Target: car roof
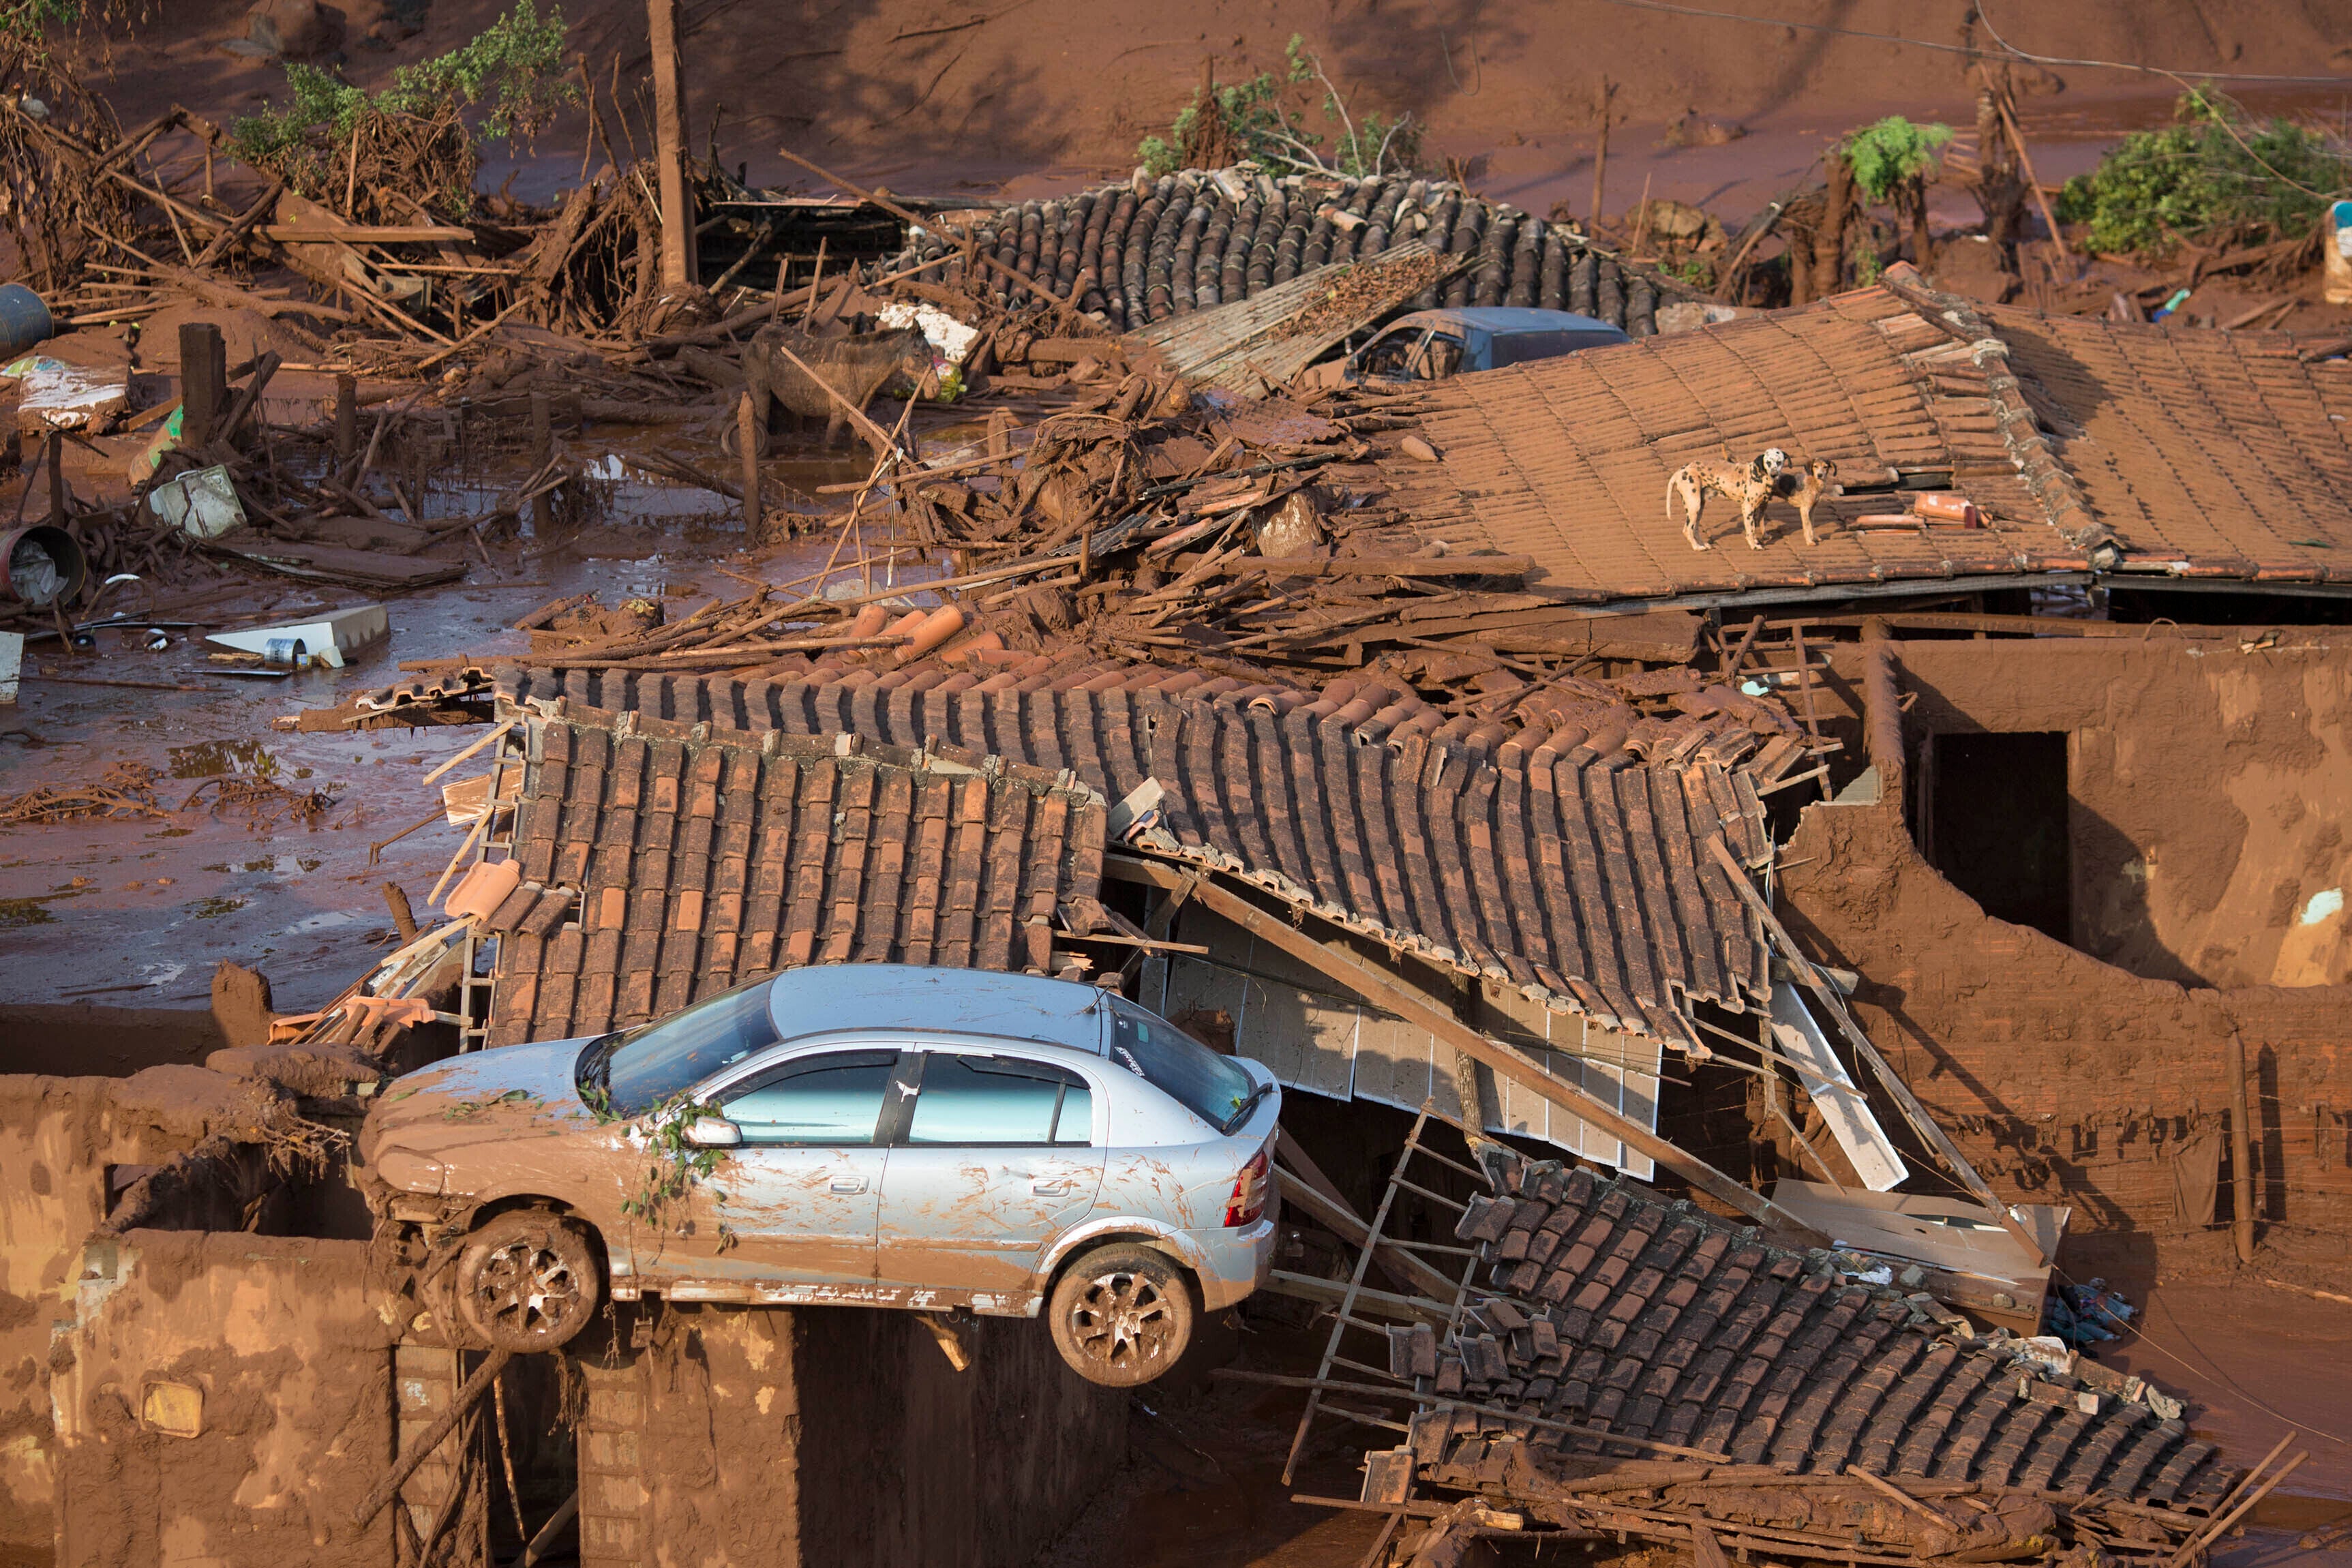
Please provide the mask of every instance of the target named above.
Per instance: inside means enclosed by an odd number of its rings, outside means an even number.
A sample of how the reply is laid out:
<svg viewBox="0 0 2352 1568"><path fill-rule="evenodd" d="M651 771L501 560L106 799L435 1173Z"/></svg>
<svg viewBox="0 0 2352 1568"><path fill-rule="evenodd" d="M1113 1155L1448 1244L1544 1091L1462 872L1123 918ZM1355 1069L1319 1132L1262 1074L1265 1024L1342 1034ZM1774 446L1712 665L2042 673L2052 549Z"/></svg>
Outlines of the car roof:
<svg viewBox="0 0 2352 1568"><path fill-rule="evenodd" d="M776 975L769 1005L782 1041L843 1030L907 1029L959 1035L986 1035L1055 1045L1102 1055L1101 993L1094 985L991 971L898 964L846 963L803 966Z"/></svg>
<svg viewBox="0 0 2352 1568"><path fill-rule="evenodd" d="M1531 331L1598 331L1623 338L1622 331L1598 318L1567 311L1519 307L1459 307L1419 310L1399 318L1394 326L1447 326L1500 335Z"/></svg>

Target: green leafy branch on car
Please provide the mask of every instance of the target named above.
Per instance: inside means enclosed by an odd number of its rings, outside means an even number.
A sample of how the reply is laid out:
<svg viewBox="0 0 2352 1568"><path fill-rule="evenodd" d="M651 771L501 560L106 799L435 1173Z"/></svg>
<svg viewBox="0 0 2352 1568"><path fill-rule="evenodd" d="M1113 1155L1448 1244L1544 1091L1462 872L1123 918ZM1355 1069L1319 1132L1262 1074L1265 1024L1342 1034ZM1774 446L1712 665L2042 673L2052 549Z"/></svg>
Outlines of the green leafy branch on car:
<svg viewBox="0 0 2352 1568"><path fill-rule="evenodd" d="M581 1087L580 1097L598 1126L630 1121L648 1161L634 1191L622 1201L621 1213L658 1231L673 1230L685 1235L685 1218L678 1211L691 1193L717 1173L724 1151L698 1145L688 1139L688 1130L698 1118L724 1116L717 1103L695 1100L690 1090L682 1090L658 1102L636 1118L627 1118L614 1105L608 1089L591 1084ZM723 1253L739 1243L739 1234L721 1218L715 1222L716 1249ZM713 1185L709 1190L715 1205L722 1210L730 1199L727 1192Z"/></svg>

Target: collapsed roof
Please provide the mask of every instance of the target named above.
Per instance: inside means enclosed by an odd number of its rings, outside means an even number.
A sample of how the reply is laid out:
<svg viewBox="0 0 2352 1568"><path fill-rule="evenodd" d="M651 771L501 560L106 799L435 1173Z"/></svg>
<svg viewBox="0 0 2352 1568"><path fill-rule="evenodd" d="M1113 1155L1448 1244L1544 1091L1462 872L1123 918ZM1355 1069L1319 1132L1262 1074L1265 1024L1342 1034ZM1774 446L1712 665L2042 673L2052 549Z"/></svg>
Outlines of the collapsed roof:
<svg viewBox="0 0 2352 1568"><path fill-rule="evenodd" d="M1687 286L1592 246L1575 231L1466 192L1454 182L1407 175L1276 180L1245 168L1181 173L1048 199L946 216L971 225L978 246L1004 266L1124 331L1252 298L1319 267L1365 258L1413 240L1468 264L1416 297L1413 308L1474 305L1537 306L1595 316L1640 338L1655 330L1654 310L1671 300L1697 298ZM955 250L938 235L919 228L892 269L938 259L948 280L1012 299L1001 276L964 275Z"/></svg>
<svg viewBox="0 0 2352 1568"><path fill-rule="evenodd" d="M635 715L642 733L730 731L748 748L765 735L850 736L918 759L1002 757L1019 775L1067 776L1115 803L1109 830L1143 851L1230 873L1391 949L1512 988L1544 1005L1654 1039L1692 1044L1686 998L1741 1010L1769 1002L1765 946L1748 911L1704 844L1720 835L1743 861L1768 849L1756 767L1784 768L1802 753L1759 704L1700 694L1670 721L1591 703L1549 736L1499 743L1488 736L1432 740L1437 714L1408 692L1372 686L1340 701L1286 689L1129 690L1137 672L984 689L861 678L740 681L635 672L510 668L500 673L500 709L606 727ZM524 781L526 839L538 843L545 795L583 787L535 763ZM1058 894L1061 902L1097 891L1080 879ZM556 881L580 886L578 866L554 867ZM550 868L529 859L524 875L544 879ZM1147 669L1154 684L1185 680Z"/></svg>
<svg viewBox="0 0 2352 1568"><path fill-rule="evenodd" d="M515 853L523 880L485 921L499 936L490 1044L587 1036L649 1020L772 970L811 963L896 962L1006 970L1045 969L1056 908L1092 895L1099 883L1106 813L1099 795L1066 776L989 760L984 767L855 742L723 733L625 713L530 723Z"/></svg>

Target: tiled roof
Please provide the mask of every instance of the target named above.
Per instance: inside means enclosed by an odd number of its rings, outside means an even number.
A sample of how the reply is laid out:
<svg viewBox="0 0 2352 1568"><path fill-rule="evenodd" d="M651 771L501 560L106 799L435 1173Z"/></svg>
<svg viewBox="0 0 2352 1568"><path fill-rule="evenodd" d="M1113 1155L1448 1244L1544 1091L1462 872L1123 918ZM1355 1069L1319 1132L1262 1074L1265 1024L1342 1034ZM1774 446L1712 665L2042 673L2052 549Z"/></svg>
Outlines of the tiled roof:
<svg viewBox="0 0 2352 1568"><path fill-rule="evenodd" d="M1507 1162L1506 1191L1474 1200L1457 1234L1478 1244L1503 1306L1476 1308L1444 1349L1428 1392L1812 1474L1838 1475L1850 1463L1874 1472L2107 1495L2189 1509L2210 1509L2236 1473L2179 1420L2017 1363L1981 1340L1955 1340L1890 1289L1867 1289L1839 1277L1829 1253L1783 1251L1683 1203L1662 1203L1647 1187L1547 1163ZM1489 1436L1515 1430L1509 1418L1458 1409L1423 1412L1408 1442L1425 1478L1443 1485L1476 1486ZM1517 1426L1517 1434L1536 1448L1600 1454L1605 1440Z"/></svg>
<svg viewBox="0 0 2352 1568"><path fill-rule="evenodd" d="M2352 361L2299 358L2297 341L2284 333L2189 331L1996 309L1983 312L2009 347L2009 358L2050 431L2046 438L2095 515L2126 550L2126 565L2207 576L2280 581L2352 582Z"/></svg>
<svg viewBox="0 0 2352 1568"><path fill-rule="evenodd" d="M2087 564L2017 468L2001 431L1988 372L1969 348L1887 289L1872 288L1807 307L1454 380L1429 392L1421 426L1444 459L1433 468L1394 459L1384 467L1396 488L1384 503L1407 509L1425 534L1535 557L1540 588L1593 600L2042 570ZM1702 525L1712 549L1692 551L1667 493L1668 475L1693 459L1746 461L1768 447L1834 461L1844 487L1910 481L1968 495L1988 521L1983 529L1857 532L1845 525L1857 515L1902 511L1906 497L1895 490L1827 498L1815 510L1821 543L1808 549L1787 500L1768 507L1759 551L1740 538L1735 503L1710 497Z"/></svg>
<svg viewBox="0 0 2352 1568"><path fill-rule="evenodd" d="M1048 972L1055 919L1091 909L1101 874L1106 808L1098 794L1071 777L985 758L958 759L867 744L847 734L821 740L733 731L640 715L574 711L563 719L530 718L522 810L515 847L524 882L488 920L499 934L491 1043L582 1036L643 1021L768 971L810 963L889 962Z"/></svg>
<svg viewBox="0 0 2352 1568"><path fill-rule="evenodd" d="M739 682L612 671L513 672L501 677L506 710L631 710L676 727L702 721L748 732L853 733L887 746L993 753L1044 770L1065 769L1116 803L1154 780L1165 795L1130 835L1143 850L1227 871L1391 947L1512 986L1554 1007L1661 1039L1688 1040L1676 999L1685 994L1738 1008L1769 996L1764 950L1744 905L1703 847L1717 832L1743 859L1765 850L1763 812L1742 759L1787 751L1738 715L1712 710L1610 727L1567 725L1555 738L1448 737L1425 705L1384 687L1306 702L1305 694L1129 690L1118 672L1072 686L982 688L867 680Z"/></svg>

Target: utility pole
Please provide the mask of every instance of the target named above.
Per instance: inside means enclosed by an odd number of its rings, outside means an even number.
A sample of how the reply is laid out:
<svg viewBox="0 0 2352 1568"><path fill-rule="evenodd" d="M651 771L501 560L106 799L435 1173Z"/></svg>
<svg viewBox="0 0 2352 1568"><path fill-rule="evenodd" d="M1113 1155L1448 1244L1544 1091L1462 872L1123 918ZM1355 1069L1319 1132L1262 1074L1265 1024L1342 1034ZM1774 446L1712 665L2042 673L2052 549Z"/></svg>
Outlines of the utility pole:
<svg viewBox="0 0 2352 1568"><path fill-rule="evenodd" d="M688 107L678 46L679 0L646 0L655 89L656 125L661 213L661 280L665 293L681 290L699 281L693 205L685 166Z"/></svg>
<svg viewBox="0 0 2352 1568"><path fill-rule="evenodd" d="M2252 1264L2255 1244L2255 1197L2252 1169L2250 1110L2243 1042L2238 1030L2232 1028L2224 1066L2229 1078L2234 1246L2240 1261Z"/></svg>

